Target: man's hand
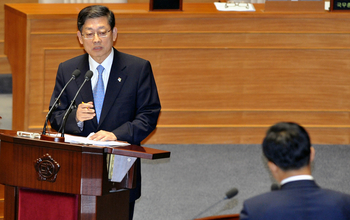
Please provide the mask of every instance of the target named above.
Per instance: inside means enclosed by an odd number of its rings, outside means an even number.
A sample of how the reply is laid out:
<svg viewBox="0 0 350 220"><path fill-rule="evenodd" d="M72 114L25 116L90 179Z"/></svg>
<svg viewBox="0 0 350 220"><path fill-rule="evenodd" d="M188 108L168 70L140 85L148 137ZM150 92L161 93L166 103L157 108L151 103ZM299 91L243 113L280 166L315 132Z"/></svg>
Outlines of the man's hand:
<svg viewBox="0 0 350 220"><path fill-rule="evenodd" d="M112 132L108 132L103 130L102 130L98 131L98 132L94 134L89 137L90 140L101 141L116 141L117 139L117 138Z"/></svg>
<svg viewBox="0 0 350 220"><path fill-rule="evenodd" d="M95 116L96 115L95 112L93 104L93 102L91 101L87 103L82 102L84 103L79 104L76 113L76 118L77 120L82 122L84 121L93 119Z"/></svg>

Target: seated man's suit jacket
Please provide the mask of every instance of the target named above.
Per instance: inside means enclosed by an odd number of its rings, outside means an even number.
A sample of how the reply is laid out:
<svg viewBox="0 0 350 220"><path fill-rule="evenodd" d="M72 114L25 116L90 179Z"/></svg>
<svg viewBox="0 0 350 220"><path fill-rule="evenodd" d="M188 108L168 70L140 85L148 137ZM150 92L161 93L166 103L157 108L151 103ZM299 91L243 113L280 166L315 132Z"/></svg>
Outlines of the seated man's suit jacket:
<svg viewBox="0 0 350 220"><path fill-rule="evenodd" d="M95 116L92 120L84 121L84 126L82 132L78 126L75 117L77 109L73 109L67 120L65 128L65 133L82 136L87 136L92 132L96 132L102 130L113 132L119 140L138 145L156 128L157 122L161 107L155 82L151 66L149 61L130 55L120 52L114 49L114 56L103 105L99 125ZM60 128L65 112L85 78L85 73L89 70L88 53L66 61L60 64L58 69L55 87L51 98L50 107L64 86L71 77L74 70L79 69L82 74L68 85L60 100L60 106L54 111L50 120L51 125L56 131ZM91 83L89 80L83 87L76 99L76 105L85 102L94 101ZM139 177L138 180L138 189L131 193L131 200L137 199L140 195L140 185L141 181L140 174L140 162L138 159L136 163Z"/></svg>
<svg viewBox="0 0 350 220"><path fill-rule="evenodd" d="M245 220L249 219L254 220L313 220L332 219L341 220L350 219L350 195L345 194L331 190L320 188L314 181L306 180L299 181L295 181L284 184L280 190L269 192L252 198L245 201L240 215L240 219Z"/></svg>

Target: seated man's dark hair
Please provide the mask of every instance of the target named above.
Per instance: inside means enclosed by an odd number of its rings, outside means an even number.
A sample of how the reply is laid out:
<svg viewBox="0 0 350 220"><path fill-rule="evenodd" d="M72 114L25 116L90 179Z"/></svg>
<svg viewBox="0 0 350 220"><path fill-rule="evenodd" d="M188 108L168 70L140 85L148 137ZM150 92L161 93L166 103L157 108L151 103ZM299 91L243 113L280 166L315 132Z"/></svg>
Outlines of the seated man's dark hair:
<svg viewBox="0 0 350 220"><path fill-rule="evenodd" d="M311 145L309 136L306 130L301 126L295 123L289 122L280 122L270 127L263 141L263 152L266 158L273 163L283 170L287 171L290 170L295 170L303 167L309 164L310 158L310 151Z"/></svg>

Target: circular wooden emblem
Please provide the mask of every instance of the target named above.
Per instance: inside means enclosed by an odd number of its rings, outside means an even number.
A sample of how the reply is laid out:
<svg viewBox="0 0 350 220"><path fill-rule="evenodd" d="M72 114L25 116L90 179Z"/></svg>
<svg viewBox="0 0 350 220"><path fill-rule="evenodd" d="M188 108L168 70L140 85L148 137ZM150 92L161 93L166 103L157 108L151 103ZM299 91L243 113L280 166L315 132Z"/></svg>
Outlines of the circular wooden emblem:
<svg viewBox="0 0 350 220"><path fill-rule="evenodd" d="M35 170L37 171L38 176L38 180L43 181L55 182L57 177L57 174L60 168L60 166L47 152L42 158L38 158L34 163Z"/></svg>

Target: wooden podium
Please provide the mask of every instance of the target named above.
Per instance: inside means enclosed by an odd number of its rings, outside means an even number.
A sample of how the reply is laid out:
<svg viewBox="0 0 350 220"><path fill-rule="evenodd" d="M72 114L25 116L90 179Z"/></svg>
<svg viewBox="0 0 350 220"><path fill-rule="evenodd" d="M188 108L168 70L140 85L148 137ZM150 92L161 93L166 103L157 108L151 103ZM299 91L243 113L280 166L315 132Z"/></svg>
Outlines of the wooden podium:
<svg viewBox="0 0 350 220"><path fill-rule="evenodd" d="M120 183L112 182L108 180L107 162L107 155L111 154L148 159L157 159L170 157L170 152L133 145L119 147L109 148L90 145L78 145L74 144L53 142L35 139L26 138L17 136L15 131L7 131L1 130L0 135L0 183L5 185L5 203L4 220L26 219L20 211L35 209L36 204L43 204L35 201L21 203L21 201L29 201L21 198L29 193L38 193L42 195L54 196L56 195L70 199L69 207L76 205L72 219L98 219L128 219L129 197L129 189L133 188L136 180L135 169L133 166L124 178ZM62 204L56 205L50 202L46 207L37 207L39 212L51 213L50 209L57 212ZM42 219L56 219L46 217ZM22 205L31 207L20 207ZM57 199L52 199L53 203Z"/></svg>

